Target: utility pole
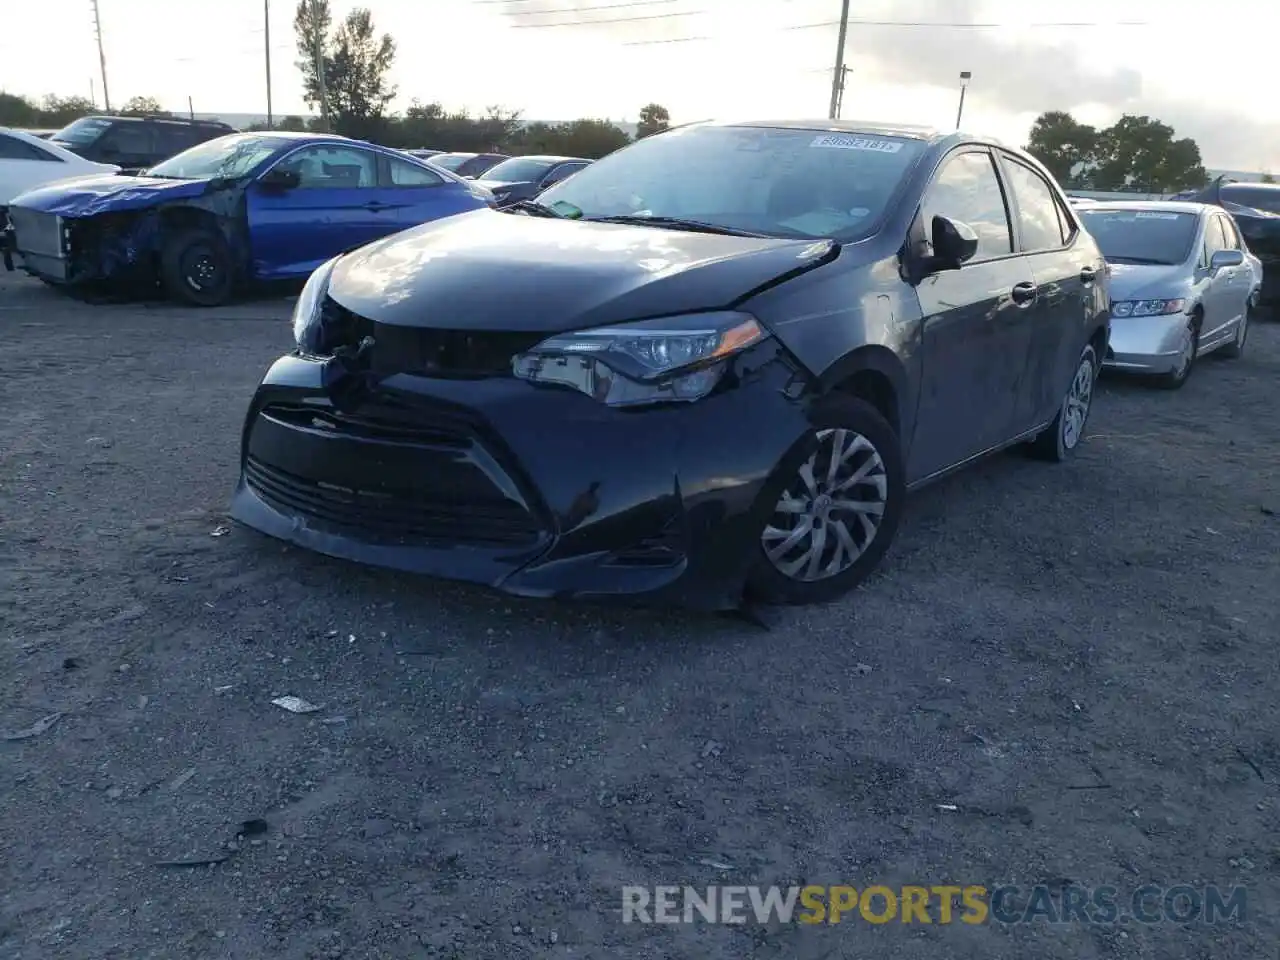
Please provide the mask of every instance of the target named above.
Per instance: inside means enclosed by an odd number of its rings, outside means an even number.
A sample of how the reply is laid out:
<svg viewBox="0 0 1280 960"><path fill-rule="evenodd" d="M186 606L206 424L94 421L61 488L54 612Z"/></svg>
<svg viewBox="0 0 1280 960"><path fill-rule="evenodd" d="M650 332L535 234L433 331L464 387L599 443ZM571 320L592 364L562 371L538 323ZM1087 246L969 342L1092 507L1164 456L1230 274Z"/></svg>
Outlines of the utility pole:
<svg viewBox="0 0 1280 960"><path fill-rule="evenodd" d="M838 34L838 40L833 73L829 115L829 119L836 119L838 115L840 96L844 78L844 50L849 16L850 0L842 0L842 8Z"/></svg>
<svg viewBox="0 0 1280 960"><path fill-rule="evenodd" d="M325 133L329 132L329 117L327 103L324 54L324 34L322 29L317 29L315 40L315 56L318 86L318 92L320 98L322 129ZM313 22L318 25L320 21L320 0L313 0L312 4L313 14Z"/></svg>
<svg viewBox="0 0 1280 960"><path fill-rule="evenodd" d="M839 119L842 117L843 101L848 76L850 69L846 64L842 69L839 86L839 91L834 119Z"/></svg>
<svg viewBox="0 0 1280 960"><path fill-rule="evenodd" d="M193 99L189 94L188 98L189 114L189 119L194 120L194 112Z"/></svg>
<svg viewBox="0 0 1280 960"><path fill-rule="evenodd" d="M264 44L266 83L267 129L273 129L272 84L271 62L270 51L271 47L270 36L270 0L264 0Z"/></svg>
<svg viewBox="0 0 1280 960"><path fill-rule="evenodd" d="M104 98L104 110L109 113L111 109L107 78L107 72L98 0L91 0L92 11L94 17L95 33L99 56Z"/></svg>
<svg viewBox="0 0 1280 960"><path fill-rule="evenodd" d="M95 80L91 77L89 78L90 98L90 102L95 111L97 106L96 99Z"/></svg>

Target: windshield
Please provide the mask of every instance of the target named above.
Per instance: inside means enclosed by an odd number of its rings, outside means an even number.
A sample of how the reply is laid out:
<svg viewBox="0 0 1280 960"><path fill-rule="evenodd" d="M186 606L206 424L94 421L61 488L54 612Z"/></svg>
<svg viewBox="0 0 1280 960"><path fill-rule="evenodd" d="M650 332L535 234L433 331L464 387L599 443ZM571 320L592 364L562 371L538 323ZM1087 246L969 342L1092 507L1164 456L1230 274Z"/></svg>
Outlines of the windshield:
<svg viewBox="0 0 1280 960"><path fill-rule="evenodd" d="M1083 207L1076 210L1089 232L1094 238L1106 259L1111 260L1172 265L1184 262L1190 252L1197 228L1196 214L1161 211L1102 210Z"/></svg>
<svg viewBox="0 0 1280 960"><path fill-rule="evenodd" d="M439 154L429 158L432 163L449 171L454 172L464 163L475 155L467 154Z"/></svg>
<svg viewBox="0 0 1280 960"><path fill-rule="evenodd" d="M512 158L496 164L485 171L483 179L511 183L539 181L554 165L554 161L540 160L525 158Z"/></svg>
<svg viewBox="0 0 1280 960"><path fill-rule="evenodd" d="M594 163L540 196L539 201L560 211L561 202L581 210L584 218L611 216L650 216L693 220L729 229L779 236L826 238L848 241L870 234L894 193L925 147L921 141L897 137L824 133L816 130L722 126L701 126L674 130L645 139ZM496 179L498 167L487 175Z"/></svg>
<svg viewBox="0 0 1280 960"><path fill-rule="evenodd" d="M1221 187L1219 193L1220 200L1250 208L1280 215L1280 189L1276 189L1238 184L1230 184Z"/></svg>
<svg viewBox="0 0 1280 960"><path fill-rule="evenodd" d="M101 118L82 118L74 121L51 135L48 139L76 146L84 146L93 142L112 125L112 120Z"/></svg>
<svg viewBox="0 0 1280 960"><path fill-rule="evenodd" d="M233 134L205 142L180 153L147 171L145 175L172 179L197 180L219 178L234 179L247 174L289 141L282 138L244 134Z"/></svg>

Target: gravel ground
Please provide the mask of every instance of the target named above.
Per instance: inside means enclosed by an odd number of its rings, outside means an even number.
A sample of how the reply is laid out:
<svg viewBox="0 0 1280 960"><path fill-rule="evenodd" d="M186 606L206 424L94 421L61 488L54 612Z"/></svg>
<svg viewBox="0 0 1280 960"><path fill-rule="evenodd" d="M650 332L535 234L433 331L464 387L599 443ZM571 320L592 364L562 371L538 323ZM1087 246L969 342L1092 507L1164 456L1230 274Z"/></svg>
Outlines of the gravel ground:
<svg viewBox="0 0 1280 960"><path fill-rule="evenodd" d="M1276 720L1280 507L1280 325L1257 324L1244 360L1206 359L1184 391L1169 393L1122 381L1105 384L1079 457L1059 467L1003 455L916 496L883 572L841 605L782 613L771 631L736 621L529 603L314 557L236 527L224 531L242 413L259 376L288 340L284 300L197 313L161 306L82 306L26 280L0 274L0 411L0 734L19 732L52 713L62 716L40 733L0 745L0 957L32 958L708 958L1260 958L1280 951L1274 906L1280 893L1280 740ZM1246 921L1217 925L871 925L855 917L838 926L622 924L622 884L1111 884L1117 887L1247 884ZM269 703L287 693L323 708L296 716ZM157 861L227 856L215 867L163 867Z"/></svg>

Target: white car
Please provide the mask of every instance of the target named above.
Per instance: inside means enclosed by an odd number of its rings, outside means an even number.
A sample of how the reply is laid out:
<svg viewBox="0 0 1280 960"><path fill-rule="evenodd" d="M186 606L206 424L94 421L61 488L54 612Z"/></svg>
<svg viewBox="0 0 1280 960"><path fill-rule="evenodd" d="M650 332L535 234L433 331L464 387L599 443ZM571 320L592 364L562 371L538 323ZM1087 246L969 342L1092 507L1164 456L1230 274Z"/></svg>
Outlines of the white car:
<svg viewBox="0 0 1280 960"><path fill-rule="evenodd" d="M0 126L0 212L14 198L25 192L50 183L78 176L111 174L119 172L119 166L89 161L55 144L28 133Z"/></svg>

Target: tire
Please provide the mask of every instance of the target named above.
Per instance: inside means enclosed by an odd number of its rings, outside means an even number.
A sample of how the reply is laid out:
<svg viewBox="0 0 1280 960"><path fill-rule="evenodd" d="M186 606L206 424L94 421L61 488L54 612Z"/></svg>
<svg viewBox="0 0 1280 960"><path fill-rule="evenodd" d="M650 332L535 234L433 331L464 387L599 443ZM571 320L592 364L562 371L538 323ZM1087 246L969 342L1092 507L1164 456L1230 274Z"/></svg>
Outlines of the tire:
<svg viewBox="0 0 1280 960"><path fill-rule="evenodd" d="M1190 337L1188 349L1189 353L1183 353L1183 359L1178 368L1165 374L1158 376L1155 381L1158 386L1170 390L1179 389L1187 382L1195 367L1198 356L1198 347L1200 320L1199 314L1193 314L1187 319L1186 330Z"/></svg>
<svg viewBox="0 0 1280 960"><path fill-rule="evenodd" d="M753 598L767 603L791 605L828 602L847 594L878 566L897 532L906 496L905 465L899 439L885 418L870 404L850 396L836 395L823 400L813 413L813 430L779 463L763 493L762 520L747 590ZM835 468L835 490L830 480L833 451L842 451ZM833 498L831 493L849 493L860 490L858 500ZM856 510L843 503L857 503L869 509ZM806 524L810 533L796 534Z"/></svg>
<svg viewBox="0 0 1280 960"><path fill-rule="evenodd" d="M171 298L194 306L209 307L223 305L231 299L236 287L234 265L225 241L213 231L196 228L177 231L165 238L161 258L161 279L164 289Z"/></svg>
<svg viewBox="0 0 1280 960"><path fill-rule="evenodd" d="M1242 316L1236 335L1232 342L1221 348L1221 352L1224 357L1235 359L1242 357L1246 344L1249 327L1256 309L1250 305L1246 305L1246 309Z"/></svg>
<svg viewBox="0 0 1280 960"><path fill-rule="evenodd" d="M1099 371L1099 362L1094 346L1090 344L1083 349L1056 416L1052 423L1031 441L1030 452L1038 458L1051 462L1063 462L1073 454L1083 439L1092 407L1092 401Z"/></svg>

